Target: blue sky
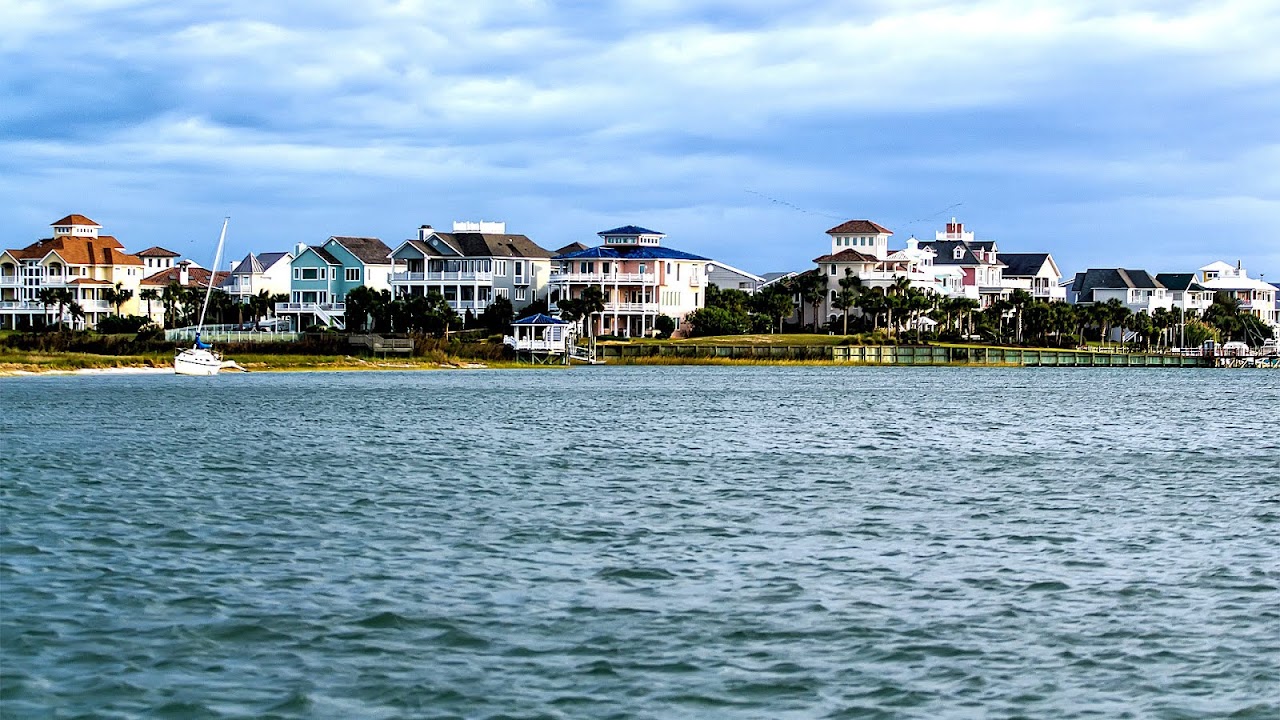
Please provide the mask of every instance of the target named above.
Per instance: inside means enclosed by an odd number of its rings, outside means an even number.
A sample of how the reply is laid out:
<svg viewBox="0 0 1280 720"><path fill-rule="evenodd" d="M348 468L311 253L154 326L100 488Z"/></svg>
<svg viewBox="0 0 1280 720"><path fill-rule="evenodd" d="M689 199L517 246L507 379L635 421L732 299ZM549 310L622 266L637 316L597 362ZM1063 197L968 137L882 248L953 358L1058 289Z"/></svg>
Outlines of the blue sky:
<svg viewBox="0 0 1280 720"><path fill-rule="evenodd" d="M1054 2L1023 0L829 2L821 0L444 1L241 1L0 0L0 225L8 248L48 235L48 223L72 211L92 216L134 251L158 243L208 264L222 215L232 216L228 254L276 250L338 234L376 235L393 245L423 223L446 227L454 220L500 220L551 249L630 222L667 232L669 244L757 272L804 268L829 245L823 231L845 219L870 218L906 236L930 237L952 214L1005 251L1051 251L1064 272L1116 264L1158 271L1191 270L1220 258L1280 281L1280 16L1273 0Z"/></svg>

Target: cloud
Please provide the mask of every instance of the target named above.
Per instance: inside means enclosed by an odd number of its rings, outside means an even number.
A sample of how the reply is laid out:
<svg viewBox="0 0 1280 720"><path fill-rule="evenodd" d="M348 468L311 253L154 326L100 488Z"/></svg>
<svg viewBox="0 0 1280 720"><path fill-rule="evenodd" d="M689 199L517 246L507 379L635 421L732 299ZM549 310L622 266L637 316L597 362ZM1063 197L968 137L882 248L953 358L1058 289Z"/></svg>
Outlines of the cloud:
<svg viewBox="0 0 1280 720"><path fill-rule="evenodd" d="M1092 227L1159 227L1191 248L1199 236L1189 228L1230 207L1241 252L1274 261L1269 223L1251 208L1270 209L1280 193L1276 112L1280 105L1280 20L1267 2L937 2L799 2L780 12L776 3L723 1L582 3L518 2L91 2L0 2L8 30L1 40L0 164L13 188L0 213L5 224L73 211L69 177L87 173L127 187L147 186L192 213L229 199L254 218L290 217L261 235L312 240L332 233L322 222L396 238L417 223L474 215L503 216L529 235L589 239L596 228L572 223L630 221L666 227L676 245L714 250L734 265L759 270L801 265L822 245L829 214L869 217L924 233L919 217L957 202L989 227L1078 261L1103 265L1116 245L1072 235L1080 213L1108 215ZM110 206L94 212L135 229L142 247L172 224L140 206L124 218ZM1161 241L1127 239L1135 260L1160 259ZM1169 227L1153 212L1168 212L1175 206L1187 225ZM764 201L750 189L810 211Z"/></svg>

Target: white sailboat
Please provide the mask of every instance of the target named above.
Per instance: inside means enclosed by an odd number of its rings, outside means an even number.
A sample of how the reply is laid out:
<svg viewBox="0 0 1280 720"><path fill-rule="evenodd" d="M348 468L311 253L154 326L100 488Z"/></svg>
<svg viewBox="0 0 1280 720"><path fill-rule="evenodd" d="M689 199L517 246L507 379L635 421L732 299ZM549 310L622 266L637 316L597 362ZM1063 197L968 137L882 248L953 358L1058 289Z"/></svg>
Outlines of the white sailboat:
<svg viewBox="0 0 1280 720"><path fill-rule="evenodd" d="M216 276L216 268L220 266L229 218L225 218L223 224L213 264L209 274L209 280L198 323L193 347L182 350L175 355L174 366L175 373L181 375L216 375L223 367L243 369L233 361L224 361L221 355L213 351L211 345L201 342L200 337Z"/></svg>

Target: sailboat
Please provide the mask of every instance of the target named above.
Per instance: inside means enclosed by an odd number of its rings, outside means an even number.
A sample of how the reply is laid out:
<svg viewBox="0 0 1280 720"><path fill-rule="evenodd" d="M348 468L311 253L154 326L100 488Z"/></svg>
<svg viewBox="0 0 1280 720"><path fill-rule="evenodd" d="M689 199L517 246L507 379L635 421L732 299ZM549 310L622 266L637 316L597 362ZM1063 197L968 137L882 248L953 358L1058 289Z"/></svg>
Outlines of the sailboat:
<svg viewBox="0 0 1280 720"><path fill-rule="evenodd" d="M181 375L216 375L223 367L243 369L233 361L224 361L221 355L212 350L212 345L203 343L200 338L216 276L216 269L221 262L227 227L230 218L224 218L223 224L212 268L209 273L209 280L196 331L193 347L179 351L175 357L174 364L175 373Z"/></svg>

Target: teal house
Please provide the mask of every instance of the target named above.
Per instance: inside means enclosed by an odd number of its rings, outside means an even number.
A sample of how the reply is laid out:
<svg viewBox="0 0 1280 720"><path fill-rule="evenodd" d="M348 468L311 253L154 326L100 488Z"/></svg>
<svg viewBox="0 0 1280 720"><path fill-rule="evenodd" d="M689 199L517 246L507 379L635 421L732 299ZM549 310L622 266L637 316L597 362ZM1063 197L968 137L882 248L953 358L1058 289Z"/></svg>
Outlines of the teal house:
<svg viewBox="0 0 1280 720"><path fill-rule="evenodd" d="M277 315L291 318L293 327L302 329L318 325L345 329L345 296L353 288L365 286L377 291L389 290L391 270L390 248L377 238L363 237L332 236L319 246L297 245L291 265L290 300L276 305Z"/></svg>

